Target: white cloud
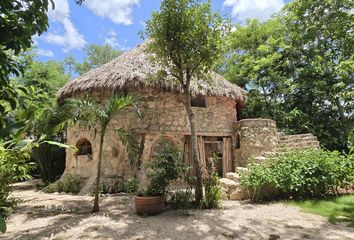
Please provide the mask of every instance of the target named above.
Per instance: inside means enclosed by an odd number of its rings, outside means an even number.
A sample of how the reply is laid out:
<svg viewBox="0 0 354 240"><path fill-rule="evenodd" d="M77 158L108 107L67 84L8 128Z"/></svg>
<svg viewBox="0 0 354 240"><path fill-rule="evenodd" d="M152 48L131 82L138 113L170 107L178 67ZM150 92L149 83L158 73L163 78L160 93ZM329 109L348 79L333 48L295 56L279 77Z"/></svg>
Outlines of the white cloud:
<svg viewBox="0 0 354 240"><path fill-rule="evenodd" d="M44 40L49 43L62 46L64 51L68 51L72 49L79 49L83 47L86 43L84 36L80 34L74 25L70 18L70 11L69 7L68 0L55 0L55 9L48 12L49 20L63 24L63 33L51 32L47 33L44 37Z"/></svg>
<svg viewBox="0 0 354 240"><path fill-rule="evenodd" d="M38 49L37 51L38 55L48 57L53 57L54 55L54 53L52 51L44 49Z"/></svg>
<svg viewBox="0 0 354 240"><path fill-rule="evenodd" d="M252 18L256 18L262 21L269 19L271 15L279 11L284 5L284 0L225 0L223 5L232 8L232 16L243 22L247 19Z"/></svg>
<svg viewBox="0 0 354 240"><path fill-rule="evenodd" d="M100 39L101 37L104 41L104 44L108 44L109 45L113 48L118 49L123 51L127 50L127 47L125 47L125 44L122 44L120 40L118 40L117 33L112 29L110 29L107 31L104 30L100 35ZM126 43L127 41L128 40L124 40L124 43Z"/></svg>
<svg viewBox="0 0 354 240"><path fill-rule="evenodd" d="M132 24L132 9L134 6L139 4L140 0L104 0L106 1L98 0L89 0L85 1L83 5L89 8L92 12L98 16L110 19L113 22L117 24L129 25Z"/></svg>

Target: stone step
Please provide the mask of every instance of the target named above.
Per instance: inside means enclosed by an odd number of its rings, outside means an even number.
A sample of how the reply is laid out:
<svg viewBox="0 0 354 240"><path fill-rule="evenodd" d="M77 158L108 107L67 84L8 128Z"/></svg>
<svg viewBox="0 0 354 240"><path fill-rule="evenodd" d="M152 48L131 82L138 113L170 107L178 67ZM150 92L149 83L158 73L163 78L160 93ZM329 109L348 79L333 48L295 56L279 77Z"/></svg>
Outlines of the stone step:
<svg viewBox="0 0 354 240"><path fill-rule="evenodd" d="M287 139L279 140L279 143L288 143L299 142L314 141L318 141L317 137L313 136L311 137L297 138Z"/></svg>
<svg viewBox="0 0 354 240"><path fill-rule="evenodd" d="M314 135L310 133L306 134L302 134L288 135L284 135L280 136L280 140L285 140L297 138L313 137Z"/></svg>
<svg viewBox="0 0 354 240"><path fill-rule="evenodd" d="M284 143L280 143L275 147L278 148L286 148L299 147L314 146L318 146L319 144L319 142L317 141L303 141L301 142L296 142Z"/></svg>

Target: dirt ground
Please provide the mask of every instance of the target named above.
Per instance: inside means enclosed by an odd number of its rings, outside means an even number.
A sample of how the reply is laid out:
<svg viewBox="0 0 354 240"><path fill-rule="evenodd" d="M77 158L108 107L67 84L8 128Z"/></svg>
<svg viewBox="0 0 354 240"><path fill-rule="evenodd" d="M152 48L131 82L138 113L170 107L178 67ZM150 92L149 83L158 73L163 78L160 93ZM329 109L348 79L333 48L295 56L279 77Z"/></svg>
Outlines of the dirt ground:
<svg viewBox="0 0 354 240"><path fill-rule="evenodd" d="M148 217L140 217L134 213L134 198L129 196L106 196L101 198L101 211L97 214L90 214L93 198L89 196L77 196L65 194L47 194L34 190L32 183L22 183L15 186L14 196L22 200L8 221L8 230L5 235L0 235L0 239L54 239L58 240L77 239L172 239L239 239L243 240L282 239L316 239L320 240L329 239L345 240L354 239L354 228L330 224L324 217L303 213L297 207L286 206L279 203L262 205L248 204L232 201L223 202L222 209L214 210L201 210L167 211L160 215Z"/></svg>

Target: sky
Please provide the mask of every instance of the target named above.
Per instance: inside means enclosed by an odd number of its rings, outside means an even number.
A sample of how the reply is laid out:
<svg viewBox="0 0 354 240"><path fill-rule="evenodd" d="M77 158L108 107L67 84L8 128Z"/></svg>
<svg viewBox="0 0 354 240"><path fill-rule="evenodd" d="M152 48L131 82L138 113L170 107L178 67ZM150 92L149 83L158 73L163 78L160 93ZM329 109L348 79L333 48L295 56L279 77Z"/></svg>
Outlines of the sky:
<svg viewBox="0 0 354 240"><path fill-rule="evenodd" d="M84 47L88 44L108 44L118 50L129 50L144 41L138 35L139 31L144 30L144 22L150 18L152 12L159 10L161 0L87 0L80 6L75 3L75 0L54 0L55 4L55 9L48 12L49 20L49 27L48 31L40 36L35 36L33 39L37 49L38 58L40 61L57 60L61 61L68 56L74 56L77 60L81 61L84 56ZM247 18L257 18L262 21L269 19L271 15L279 11L288 0L212 0L212 7L222 15L230 19L235 23L244 23Z"/></svg>

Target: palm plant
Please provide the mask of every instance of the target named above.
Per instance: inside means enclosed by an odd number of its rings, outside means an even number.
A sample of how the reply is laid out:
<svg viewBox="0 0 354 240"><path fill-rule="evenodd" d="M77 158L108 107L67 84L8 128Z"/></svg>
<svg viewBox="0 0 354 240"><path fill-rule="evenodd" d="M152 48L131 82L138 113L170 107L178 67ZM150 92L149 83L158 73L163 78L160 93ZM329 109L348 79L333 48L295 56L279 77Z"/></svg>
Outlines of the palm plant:
<svg viewBox="0 0 354 240"><path fill-rule="evenodd" d="M79 124L84 127L94 130L100 137L97 167L97 173L94 192L95 198L92 213L99 212L99 200L100 180L103 152L104 138L109 124L113 118L129 106L134 106L140 117L140 113L136 105L137 99L131 96L123 96L115 95L103 103L97 102L94 98L87 97L81 100L75 99L66 99L62 105L55 109L48 120L47 127L50 131L48 132L55 132L63 128L68 124L72 125ZM122 128L114 129L118 132L118 136L123 139L122 133L123 135L127 132Z"/></svg>

